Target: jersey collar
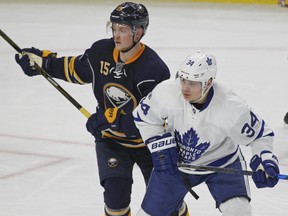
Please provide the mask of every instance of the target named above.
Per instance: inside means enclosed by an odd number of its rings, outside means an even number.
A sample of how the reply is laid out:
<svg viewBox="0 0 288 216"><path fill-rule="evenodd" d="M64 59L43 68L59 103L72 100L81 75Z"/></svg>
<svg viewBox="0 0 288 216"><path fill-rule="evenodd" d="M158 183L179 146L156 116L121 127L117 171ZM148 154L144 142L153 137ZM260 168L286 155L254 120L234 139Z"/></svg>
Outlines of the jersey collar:
<svg viewBox="0 0 288 216"><path fill-rule="evenodd" d="M210 103L213 97L214 93L214 86L212 86L209 91L206 102L204 104L200 111L200 112L206 109Z"/></svg>
<svg viewBox="0 0 288 216"><path fill-rule="evenodd" d="M145 49L145 44L141 43L140 42L141 46L141 47L137 53L126 61L125 64L128 64L138 59L141 54L142 54ZM119 56L120 54L119 50L118 50L115 48L114 47L113 53L113 57L115 62L118 63Z"/></svg>

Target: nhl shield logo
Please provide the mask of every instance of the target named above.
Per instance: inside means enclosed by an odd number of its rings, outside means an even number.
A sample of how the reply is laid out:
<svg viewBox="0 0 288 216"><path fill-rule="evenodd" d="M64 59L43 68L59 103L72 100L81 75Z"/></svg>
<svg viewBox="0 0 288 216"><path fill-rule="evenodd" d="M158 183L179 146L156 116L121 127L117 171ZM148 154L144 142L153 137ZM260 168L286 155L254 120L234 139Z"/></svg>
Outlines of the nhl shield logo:
<svg viewBox="0 0 288 216"><path fill-rule="evenodd" d="M115 158L110 158L108 161L108 166L112 168L116 167L118 164L118 160Z"/></svg>

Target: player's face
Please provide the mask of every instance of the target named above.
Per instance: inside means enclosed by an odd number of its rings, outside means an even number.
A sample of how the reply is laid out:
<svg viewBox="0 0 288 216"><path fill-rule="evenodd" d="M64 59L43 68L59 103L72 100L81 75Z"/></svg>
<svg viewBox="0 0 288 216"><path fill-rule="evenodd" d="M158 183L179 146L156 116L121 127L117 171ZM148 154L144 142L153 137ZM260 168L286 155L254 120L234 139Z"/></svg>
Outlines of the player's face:
<svg viewBox="0 0 288 216"><path fill-rule="evenodd" d="M114 39L116 49L120 51L126 50L132 46L133 42L133 34L131 26L118 24L117 23L113 23L112 26L112 31Z"/></svg>
<svg viewBox="0 0 288 216"><path fill-rule="evenodd" d="M200 82L191 81L181 78L180 77L180 81L182 89L182 94L185 100L190 101L195 101L202 97L202 83Z"/></svg>

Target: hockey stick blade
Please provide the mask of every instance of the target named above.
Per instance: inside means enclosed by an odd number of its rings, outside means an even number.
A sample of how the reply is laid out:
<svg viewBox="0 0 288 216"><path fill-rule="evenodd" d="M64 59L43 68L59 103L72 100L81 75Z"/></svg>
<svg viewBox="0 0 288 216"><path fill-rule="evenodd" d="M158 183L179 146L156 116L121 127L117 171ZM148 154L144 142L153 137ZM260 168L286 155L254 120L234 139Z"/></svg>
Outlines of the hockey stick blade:
<svg viewBox="0 0 288 216"><path fill-rule="evenodd" d="M48 81L65 97L87 118L88 118L92 115L83 107L69 94L53 79L50 75L35 62L34 61L35 65L34 66L39 73ZM0 29L0 34L4 40L12 46L18 53L22 53L22 49L10 38Z"/></svg>
<svg viewBox="0 0 288 216"><path fill-rule="evenodd" d="M193 165L191 164L181 164L181 163L177 165L180 168L184 168L196 170L209 171L216 172L220 172L229 174L244 175L252 176L253 172L254 173L253 171L245 170L236 169L230 168L226 168L210 166ZM288 180L288 175L283 174L279 174L275 177L282 180Z"/></svg>

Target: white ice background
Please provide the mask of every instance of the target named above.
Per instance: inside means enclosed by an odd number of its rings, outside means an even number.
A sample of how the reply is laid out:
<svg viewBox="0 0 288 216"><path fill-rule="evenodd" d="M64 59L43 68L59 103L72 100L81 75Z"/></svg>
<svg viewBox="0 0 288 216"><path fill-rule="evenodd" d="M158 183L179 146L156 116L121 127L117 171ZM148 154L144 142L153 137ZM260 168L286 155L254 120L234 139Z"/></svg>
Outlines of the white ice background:
<svg viewBox="0 0 288 216"><path fill-rule="evenodd" d="M86 118L42 76L32 78L26 77L14 60L15 50L0 37L0 216L103 216L103 191L99 184L94 147L93 138L85 129ZM275 5L207 4L153 3L146 4L150 13L150 24L143 42L155 49L168 65L174 77L179 64L189 53L201 49L212 53L216 56L218 63L217 80L227 85L244 98L265 120L275 130L275 153L280 161L281 173L288 174L288 127L282 120L288 109L288 9ZM82 54L96 40L107 37L105 26L111 12L119 2L115 0L95 3L64 4L8 3L0 3L0 28L22 48L33 46L42 49L47 49L58 52L58 56ZM288 181L280 180L278 185L272 189L256 189L251 178L252 204L254 216L284 216L288 214ZM189 193L185 198L190 210L191 216L221 216L204 183L194 189L201 196L197 202ZM81 86L55 80L84 107L94 113L96 102L93 96L91 85ZM134 182L131 206L134 215L140 206L145 190L144 182L137 165L134 172ZM247 161L251 157L249 148L243 148Z"/></svg>

